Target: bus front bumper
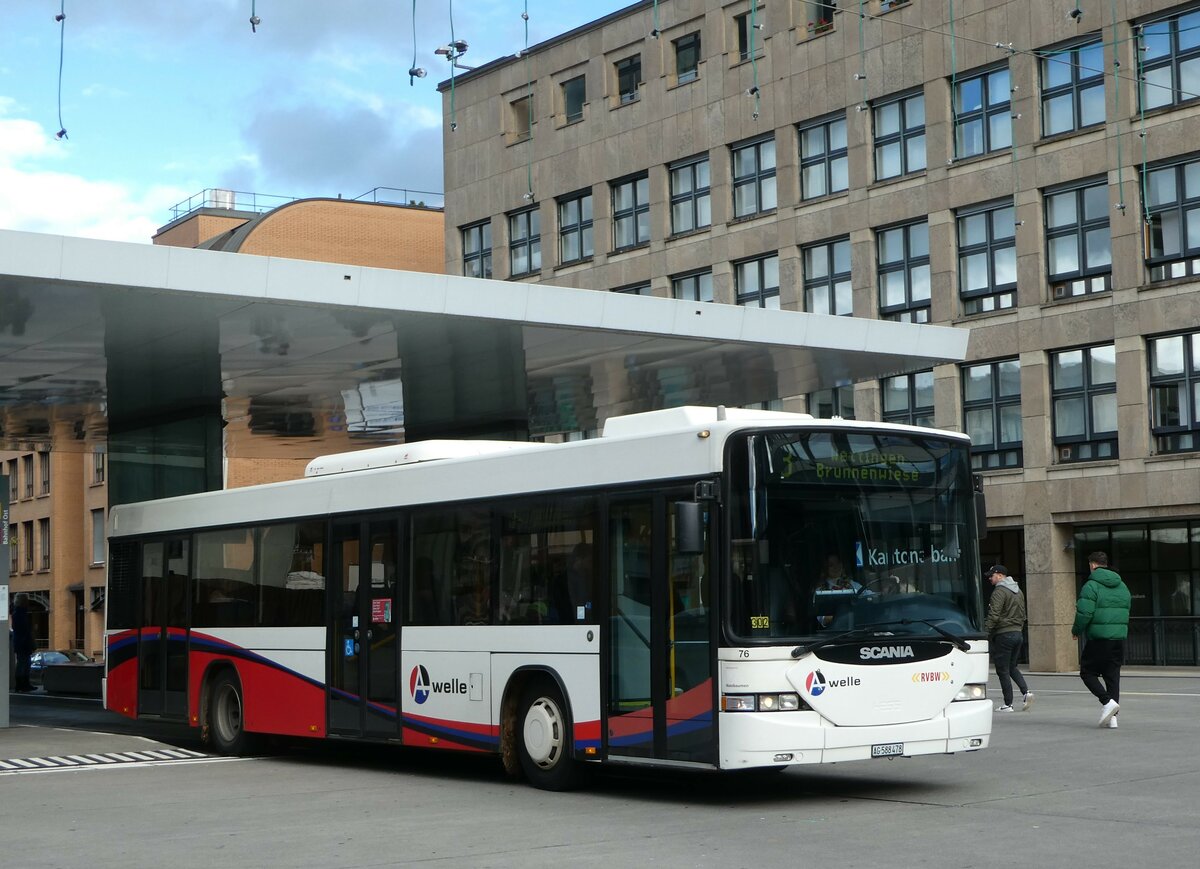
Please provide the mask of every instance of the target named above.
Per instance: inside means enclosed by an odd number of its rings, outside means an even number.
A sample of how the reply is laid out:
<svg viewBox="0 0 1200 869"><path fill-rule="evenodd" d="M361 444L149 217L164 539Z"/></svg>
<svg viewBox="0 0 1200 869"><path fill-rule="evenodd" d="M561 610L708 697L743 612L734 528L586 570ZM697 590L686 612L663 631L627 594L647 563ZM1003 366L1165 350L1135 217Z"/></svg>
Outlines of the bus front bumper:
<svg viewBox="0 0 1200 869"><path fill-rule="evenodd" d="M881 757L905 757L979 750L988 747L992 722L992 706L989 700L954 702L939 716L928 720L875 726L836 726L812 711L784 712L725 712L720 715L720 768L725 769L743 769L865 760Z"/></svg>

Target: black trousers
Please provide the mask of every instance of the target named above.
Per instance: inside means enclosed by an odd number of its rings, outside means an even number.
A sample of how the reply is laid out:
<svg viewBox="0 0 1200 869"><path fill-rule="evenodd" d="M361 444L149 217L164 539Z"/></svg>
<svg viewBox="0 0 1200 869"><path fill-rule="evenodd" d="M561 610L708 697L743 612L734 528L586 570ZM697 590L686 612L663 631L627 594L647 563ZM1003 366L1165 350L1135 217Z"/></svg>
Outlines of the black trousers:
<svg viewBox="0 0 1200 869"><path fill-rule="evenodd" d="M1089 690L1094 694L1102 705L1112 700L1119 702L1119 693L1120 671L1124 657L1124 640L1088 639L1081 656L1080 665L1080 677Z"/></svg>
<svg viewBox="0 0 1200 869"><path fill-rule="evenodd" d="M1002 693L1004 705L1011 706L1013 702L1012 680L1016 682L1023 695L1029 693L1027 684L1018 667L1019 660L1024 642L1022 633L1018 631L999 634L994 636L991 642L992 656Z"/></svg>

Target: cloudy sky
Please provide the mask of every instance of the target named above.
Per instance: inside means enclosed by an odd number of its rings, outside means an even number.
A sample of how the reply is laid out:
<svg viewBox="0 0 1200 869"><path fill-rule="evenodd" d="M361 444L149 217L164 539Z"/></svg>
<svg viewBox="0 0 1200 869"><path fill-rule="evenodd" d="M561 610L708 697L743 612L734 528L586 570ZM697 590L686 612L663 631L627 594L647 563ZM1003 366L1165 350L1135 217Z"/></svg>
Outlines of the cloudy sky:
<svg viewBox="0 0 1200 869"><path fill-rule="evenodd" d="M627 6L633 0L415 0L404 0L6 0L0 27L0 228L143 242L171 218L170 207L210 187L288 197L361 195L376 186L441 191L441 99L435 85L450 75L447 62L433 52L454 36L470 44L462 63L473 66L519 51L525 44L524 8L528 5L530 45ZM430 73L409 86L415 46L418 64ZM252 6L262 22L253 34L249 21ZM60 121L59 72L61 33L63 41ZM65 8L65 27L54 19Z"/></svg>

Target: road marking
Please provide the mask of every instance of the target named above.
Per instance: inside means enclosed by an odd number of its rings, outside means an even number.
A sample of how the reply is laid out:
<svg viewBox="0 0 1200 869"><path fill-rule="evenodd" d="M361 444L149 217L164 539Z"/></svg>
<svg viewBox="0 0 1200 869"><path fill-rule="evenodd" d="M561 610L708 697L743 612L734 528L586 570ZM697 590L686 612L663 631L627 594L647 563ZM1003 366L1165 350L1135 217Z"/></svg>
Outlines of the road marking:
<svg viewBox="0 0 1200 869"><path fill-rule="evenodd" d="M0 776L31 772L45 772L65 770L85 770L105 768L118 768L145 767L172 764L240 760L244 758L216 757L188 749L171 748L139 752L113 752L98 754L20 758L0 760Z"/></svg>

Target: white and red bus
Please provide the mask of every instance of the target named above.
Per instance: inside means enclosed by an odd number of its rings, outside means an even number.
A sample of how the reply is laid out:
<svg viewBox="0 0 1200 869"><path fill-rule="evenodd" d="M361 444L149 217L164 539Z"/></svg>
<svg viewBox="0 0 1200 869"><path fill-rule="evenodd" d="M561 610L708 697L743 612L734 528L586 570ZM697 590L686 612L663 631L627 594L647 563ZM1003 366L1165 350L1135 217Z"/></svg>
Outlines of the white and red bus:
<svg viewBox="0 0 1200 869"><path fill-rule="evenodd" d="M975 750L988 746L992 712L986 697L988 650L983 625L976 506L967 437L952 432L762 411L685 407L610 419L601 438L564 444L433 440L318 458L300 480L119 506L112 509L105 703L120 714L190 722L222 753L245 753L262 734L368 740L499 755L508 770L550 790L572 786L594 764L615 763L738 770ZM833 558L843 565L839 583L826 574Z"/></svg>

